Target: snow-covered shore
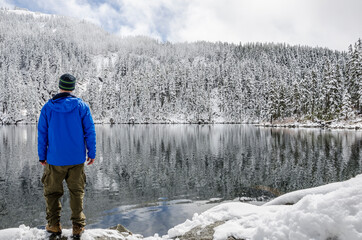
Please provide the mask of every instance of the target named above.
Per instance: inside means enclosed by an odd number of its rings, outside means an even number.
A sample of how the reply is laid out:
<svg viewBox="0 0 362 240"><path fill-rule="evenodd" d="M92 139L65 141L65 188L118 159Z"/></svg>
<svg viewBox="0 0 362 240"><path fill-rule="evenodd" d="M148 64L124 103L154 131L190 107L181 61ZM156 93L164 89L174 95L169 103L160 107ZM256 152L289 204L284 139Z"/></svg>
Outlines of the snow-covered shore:
<svg viewBox="0 0 362 240"><path fill-rule="evenodd" d="M154 235L143 239L150 240L160 240L182 238L182 235L189 233L194 229L202 229L215 224L212 235L215 240L227 239L231 237L235 239L291 239L295 240L310 239L332 239L347 240L362 239L362 174L347 181L328 184L323 186L292 192L281 196L265 204L260 206L239 202L233 202L223 203L206 211L199 215L195 214L191 220L187 220L183 223L171 228L165 236ZM0 230L0 239L44 239L46 231L22 226L18 228ZM81 239L122 239L129 240L142 239L142 235L124 235L115 230L97 229L92 229L85 232ZM64 237L70 236L70 230L65 230ZM193 231L197 238L198 231Z"/></svg>
<svg viewBox="0 0 362 240"><path fill-rule="evenodd" d="M114 123L117 124L202 124L248 124L253 125L259 127L273 127L296 128L316 128L339 129L362 130L362 117L351 120L344 120L324 121L320 120L316 121L301 121L290 119L283 121L274 121L273 123L267 122L250 121L240 122L232 122L221 120L212 122L202 121L191 122L189 121L177 119L170 119L161 121L147 122L133 122L131 121L123 123ZM94 120L95 124L100 124L98 125L107 124L111 124L112 120L111 122L108 118L103 120ZM29 122L20 122L16 125L34 125L37 123Z"/></svg>
<svg viewBox="0 0 362 240"><path fill-rule="evenodd" d="M199 215L195 215L192 219L169 230L168 235L164 238L174 238L183 234L198 226L206 226L219 221L224 221L225 223L215 228L215 232L213 236L215 240L227 239L230 235L236 239L292 239L296 240L309 239L335 239L344 240L362 239L362 174L345 182L334 183L318 187L292 192L281 196L261 206L255 206L248 204L236 202L221 204Z"/></svg>
<svg viewBox="0 0 362 240"><path fill-rule="evenodd" d="M24 225L22 225L18 228L12 228L0 230L0 240L16 240L20 239L24 240L45 239L49 238L49 234L44 230L35 228L31 228ZM91 229L85 231L81 238L82 240L105 239L110 240L122 239L133 240L140 239L143 237L140 235L133 235L123 234L116 230L108 229ZM72 229L63 229L61 239L71 239Z"/></svg>
<svg viewBox="0 0 362 240"><path fill-rule="evenodd" d="M262 122L253 124L256 126L267 127L279 127L300 128L318 128L339 129L345 129L362 130L362 117L361 117L350 120L339 120L325 121L319 120L313 121L307 120L309 121L298 121L293 119L289 119L284 121L274 121L273 123L267 122Z"/></svg>

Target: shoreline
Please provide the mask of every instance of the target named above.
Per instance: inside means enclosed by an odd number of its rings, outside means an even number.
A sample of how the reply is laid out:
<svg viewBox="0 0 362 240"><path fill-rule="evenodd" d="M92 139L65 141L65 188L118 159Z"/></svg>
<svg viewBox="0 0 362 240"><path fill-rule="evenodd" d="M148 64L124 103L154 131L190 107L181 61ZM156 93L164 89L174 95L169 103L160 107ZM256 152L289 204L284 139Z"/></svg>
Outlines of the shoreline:
<svg viewBox="0 0 362 240"><path fill-rule="evenodd" d="M187 122L183 121L175 122L177 121L155 122L130 122L112 123L104 121L94 121L95 125L158 125L215 125L251 125L257 127L280 128L307 128L324 129L335 130L339 129L352 130L362 130L362 117L347 121L345 120L340 120L324 121L320 120L316 121L299 121L295 120L279 121L275 121L275 123L254 121L248 122L227 122L229 121L221 122L206 122L202 121L198 122ZM2 126L18 126L37 125L37 122L18 122L20 123L4 124L0 124Z"/></svg>
<svg viewBox="0 0 362 240"><path fill-rule="evenodd" d="M182 240L197 239L217 240L232 239L288 239L292 236L297 236L301 239L360 239L361 233L360 217L362 212L362 205L359 200L361 196L362 175L360 174L346 181L334 182L316 187L298 190L284 194L261 205L253 205L248 203L231 201L219 204L199 214L195 213L192 218L170 228L164 236L156 233L152 236L145 237L141 234L133 233L119 224L111 229L88 229L82 234L85 239L160 240L171 240L178 239ZM44 229L32 228L21 224L18 228L0 229L0 239L45 239L47 235ZM71 229L64 229L61 239L70 239Z"/></svg>
<svg viewBox="0 0 362 240"><path fill-rule="evenodd" d="M268 122L253 124L254 126L263 127L284 128L315 128L333 130L343 129L350 130L362 130L362 118L355 118L357 119L349 120L350 121L342 120L338 120L324 121L320 120L316 121L304 121L288 120L290 121L272 123Z"/></svg>

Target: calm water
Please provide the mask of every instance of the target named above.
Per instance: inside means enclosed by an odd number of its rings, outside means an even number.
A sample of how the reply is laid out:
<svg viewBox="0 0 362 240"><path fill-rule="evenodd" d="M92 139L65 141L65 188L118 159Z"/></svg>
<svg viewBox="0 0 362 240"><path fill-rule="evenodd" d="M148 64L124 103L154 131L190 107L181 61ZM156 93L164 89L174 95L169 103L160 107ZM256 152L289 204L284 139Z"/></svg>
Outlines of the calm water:
<svg viewBox="0 0 362 240"><path fill-rule="evenodd" d="M194 212L201 212L216 205L203 200L217 197L225 199L234 199L240 197L251 197L270 196L269 192L261 191L259 186L266 186L283 193L295 190L348 179L362 172L362 132L354 131L333 131L314 129L282 129L260 128L242 125L120 125L116 126L96 126L97 138L97 156L95 165L86 167L87 181L85 204L85 211L89 228L101 227L106 228L122 223L132 231L148 236L156 232L163 234L171 227L191 217ZM34 227L41 227L45 225L45 205L42 194L41 178L43 167L38 163L36 142L37 138L35 126L0 126L0 228L17 227L22 223ZM66 190L62 199L63 209L62 224L68 227L70 214L68 193Z"/></svg>

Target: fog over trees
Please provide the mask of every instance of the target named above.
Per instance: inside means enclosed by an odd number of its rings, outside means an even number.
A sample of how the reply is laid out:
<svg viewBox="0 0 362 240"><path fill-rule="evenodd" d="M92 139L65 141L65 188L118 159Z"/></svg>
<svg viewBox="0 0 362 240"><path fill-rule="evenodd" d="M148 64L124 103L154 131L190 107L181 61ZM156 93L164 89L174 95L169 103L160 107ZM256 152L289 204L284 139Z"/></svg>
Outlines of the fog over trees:
<svg viewBox="0 0 362 240"><path fill-rule="evenodd" d="M301 120L308 119L313 120L352 119L362 111L362 40L358 39L343 52L333 51L326 48L314 48L306 46L291 46L286 44L262 43L237 44L204 42L186 43L164 43L145 37L131 37L123 38L113 35L90 23L70 18L40 14L18 10L0 10L0 118L0 124L27 123L35 123L38 118L42 105L57 93L59 76L67 72L72 74L78 79L75 94L89 103L95 122L114 123L122 123L217 122L238 122L273 121L279 119L291 118Z"/></svg>

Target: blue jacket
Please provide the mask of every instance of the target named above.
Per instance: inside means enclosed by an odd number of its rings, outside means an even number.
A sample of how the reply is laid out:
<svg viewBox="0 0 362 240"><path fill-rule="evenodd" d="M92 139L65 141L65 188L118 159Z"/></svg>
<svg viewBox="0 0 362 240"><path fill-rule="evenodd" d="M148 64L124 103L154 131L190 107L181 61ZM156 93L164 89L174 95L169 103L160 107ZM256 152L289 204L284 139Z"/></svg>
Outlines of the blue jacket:
<svg viewBox="0 0 362 240"><path fill-rule="evenodd" d="M39 160L47 160L48 164L57 166L74 165L84 163L86 159L86 147L88 151L88 157L94 159L96 155L96 136L95 129L89 106L80 99L73 96L68 93L60 93L46 103L43 107L40 114L38 125L38 150Z"/></svg>

